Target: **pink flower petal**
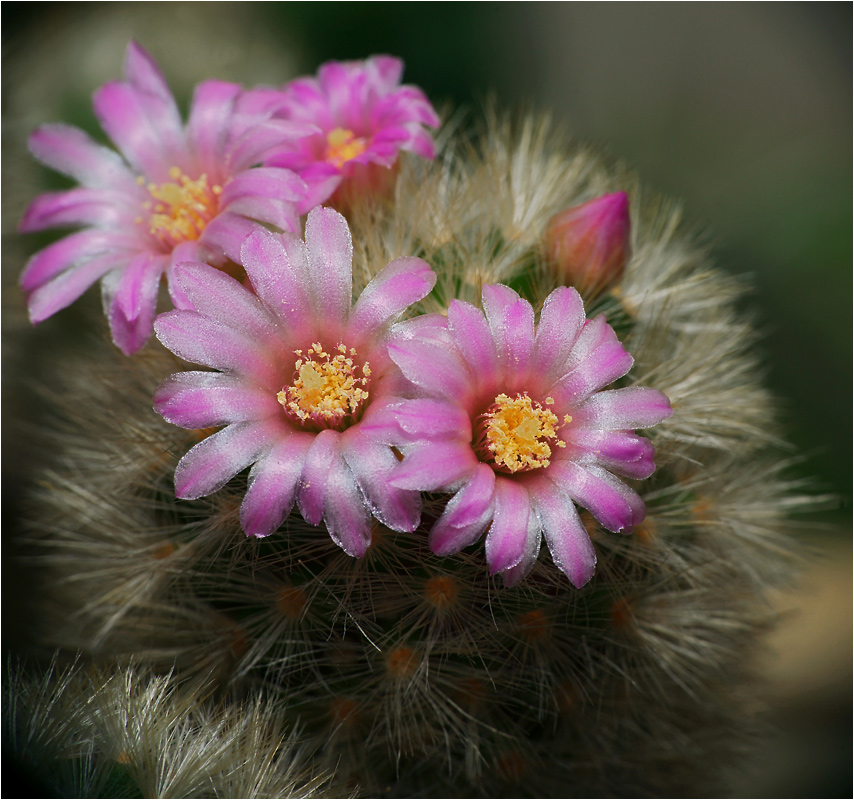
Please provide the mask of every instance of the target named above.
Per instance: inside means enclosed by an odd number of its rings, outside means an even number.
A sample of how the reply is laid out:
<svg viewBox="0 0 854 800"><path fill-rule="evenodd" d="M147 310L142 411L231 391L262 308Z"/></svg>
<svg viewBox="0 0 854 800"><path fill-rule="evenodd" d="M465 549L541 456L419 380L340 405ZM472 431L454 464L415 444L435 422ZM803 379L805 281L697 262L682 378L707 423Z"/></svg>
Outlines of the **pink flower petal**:
<svg viewBox="0 0 854 800"><path fill-rule="evenodd" d="M152 294L156 295L156 286L162 273L163 260L148 253L141 253L133 258L125 268L119 281L114 299L117 309L127 321L134 321L141 315L144 303L150 302ZM155 281L155 287L151 286L151 281Z"/></svg>
<svg viewBox="0 0 854 800"><path fill-rule="evenodd" d="M239 172L264 162L280 149L291 147L294 141L317 132L317 126L279 119L256 121L247 127L243 133L231 138L223 155L225 162L229 164L234 172Z"/></svg>
<svg viewBox="0 0 854 800"><path fill-rule="evenodd" d="M176 496L182 499L196 499L217 491L239 472L257 460L272 444L270 426L266 423L243 423L229 426L205 439L194 447L181 459L176 470L175 479Z"/></svg>
<svg viewBox="0 0 854 800"><path fill-rule="evenodd" d="M76 267L69 269L38 287L29 294L27 301L29 316L33 324L37 324L74 302L94 283L112 270L123 267L128 256L112 254L92 258Z"/></svg>
<svg viewBox="0 0 854 800"><path fill-rule="evenodd" d="M403 148L409 141L411 134L406 124L397 124L386 117L383 121L383 127L373 138L372 147L361 155L368 155L369 160L388 166L392 164L397 155L397 151Z"/></svg>
<svg viewBox="0 0 854 800"><path fill-rule="evenodd" d="M196 241L179 243L173 250L169 258L169 265L166 271L169 293L174 307L179 310L195 310L193 304L179 286L175 274L178 264L185 262L197 262L201 260L206 249L199 246ZM205 261L216 264L216 260L209 257Z"/></svg>
<svg viewBox="0 0 854 800"><path fill-rule="evenodd" d="M530 507L530 498L526 489L518 482L498 476L495 486L495 506L493 519L486 538L486 558L491 574L502 572L518 564L525 556L527 544Z"/></svg>
<svg viewBox="0 0 854 800"><path fill-rule="evenodd" d="M219 270L206 264L190 262L178 265L174 272L177 283L196 311L212 319L241 330L266 347L274 347L280 337L276 329L276 321L262 301L234 278Z"/></svg>
<svg viewBox="0 0 854 800"><path fill-rule="evenodd" d="M500 368L495 341L484 314L473 305L456 299L451 301L448 310L448 326L456 345L466 361L473 375L477 376L481 385L497 384L500 374Z"/></svg>
<svg viewBox="0 0 854 800"><path fill-rule="evenodd" d="M410 141L406 148L422 158L430 160L436 158L436 146L429 134L422 130L418 130L411 135ZM435 125L439 125L438 117L434 114L430 114L428 118L432 120L426 124Z"/></svg>
<svg viewBox="0 0 854 800"><path fill-rule="evenodd" d="M372 406L359 428L377 441L381 440L388 444L399 444L427 439L434 440L450 438L470 441L472 436L472 428L469 415L457 406L449 403L425 398L401 401L375 412Z"/></svg>
<svg viewBox="0 0 854 800"><path fill-rule="evenodd" d="M570 446L564 450L558 451L557 459L571 458L581 464L592 464L631 478L642 479L649 477L654 471L654 448L648 440L627 431L613 431L595 430L573 427L564 438Z"/></svg>
<svg viewBox="0 0 854 800"><path fill-rule="evenodd" d="M227 183L220 197L220 208L224 211L245 216L276 227L284 231L295 232L300 230L299 217L297 207L306 194L307 188L305 184L296 174L286 170L269 167L263 168L258 167L239 174Z"/></svg>
<svg viewBox="0 0 854 800"><path fill-rule="evenodd" d="M317 165L317 167L311 167L299 172L307 184L307 192L305 197L299 205L299 214L305 214L315 207L328 200L342 183L343 176L336 168L327 168L327 165Z"/></svg>
<svg viewBox="0 0 854 800"><path fill-rule="evenodd" d="M570 371L588 359L596 349L605 344L618 342L616 334L608 324L604 315L600 315L595 318L589 319L585 322L567 361L565 365L566 372Z"/></svg>
<svg viewBox="0 0 854 800"><path fill-rule="evenodd" d="M348 555L359 558L363 556L371 542L371 514L351 472L343 459L338 454L332 461L328 471L324 521L331 537Z"/></svg>
<svg viewBox="0 0 854 800"><path fill-rule="evenodd" d="M280 109L284 101L284 93L279 89L267 86L260 86L242 92L237 103L236 126L236 131L241 133L257 124L259 120L264 121L270 119L276 111Z"/></svg>
<svg viewBox="0 0 854 800"><path fill-rule="evenodd" d="M524 382L529 372L531 356L534 345L534 314L530 303L520 298L516 292L503 285L488 285L483 287L483 303L485 315L495 342L499 360L508 375L512 375L518 382Z"/></svg>
<svg viewBox="0 0 854 800"><path fill-rule="evenodd" d="M238 174L231 179L223 189L220 199L221 206L225 207L239 199L250 197L276 198L295 202L303 197L305 190L305 184L296 174L288 170L271 167L258 167Z"/></svg>
<svg viewBox="0 0 854 800"><path fill-rule="evenodd" d="M477 464L472 471L469 479L447 504L442 515L430 531L429 544L432 551L440 556L452 554L474 543L486 529L493 517L494 509L495 474L491 467L485 464Z"/></svg>
<svg viewBox="0 0 854 800"><path fill-rule="evenodd" d="M130 85L135 91L148 123L155 132L161 143L162 149L173 158L173 163L183 163L186 159L186 148L181 117L173 96L159 68L148 52L132 40L127 49L125 63L125 74Z"/></svg>
<svg viewBox="0 0 854 800"><path fill-rule="evenodd" d="M165 264L162 258L145 254L136 258L118 281L112 300L105 299L112 338L115 344L127 355L137 352L149 339L153 331L153 322L156 312L159 287ZM104 283L103 287L106 299L110 293L110 283Z"/></svg>
<svg viewBox="0 0 854 800"><path fill-rule="evenodd" d="M540 376L544 384L548 384L563 376L568 370L566 363L585 322L585 315L581 297L575 289L567 287L558 287L547 297L541 312L536 334L536 347L533 363L533 374Z"/></svg>
<svg viewBox="0 0 854 800"><path fill-rule="evenodd" d="M131 39L125 54L124 71L126 79L131 85L142 93L147 94L164 101L172 101L177 117L177 108L174 104L174 100L163 75L158 66L146 49Z"/></svg>
<svg viewBox="0 0 854 800"><path fill-rule="evenodd" d="M456 350L430 341L415 338L407 339L396 338L388 346L389 355L401 370L407 379L424 390L429 394L458 402L462 407L467 407L473 388L471 375Z"/></svg>
<svg viewBox="0 0 854 800"><path fill-rule="evenodd" d="M259 196L246 196L233 201L228 207L228 212L232 214L238 214L259 222L286 232L293 232L299 229L299 215L297 203L293 201Z"/></svg>
<svg viewBox="0 0 854 800"><path fill-rule="evenodd" d="M277 109L290 119L306 121L311 120L324 130L333 128L336 123L332 116L327 100L317 82L314 78L297 78L288 83L285 91L281 93L280 102Z"/></svg>
<svg viewBox="0 0 854 800"><path fill-rule="evenodd" d="M414 445L407 449L404 460L398 467L390 478L391 484L399 488L426 491L452 491L479 464L468 441L439 441Z"/></svg>
<svg viewBox="0 0 854 800"><path fill-rule="evenodd" d="M260 228L245 240L241 249L241 260L255 292L271 310L286 322L290 340L304 346L306 340L314 340L316 333L307 286L308 274L308 257L304 244L298 237L291 235L278 236Z"/></svg>
<svg viewBox="0 0 854 800"><path fill-rule="evenodd" d="M101 125L134 169L156 183L169 180L168 170L179 163L179 153L167 149L168 142L161 138L161 133L152 127L148 118L148 110L141 98L141 93L125 82L112 82L106 84L96 91L93 98L94 109Z"/></svg>
<svg viewBox="0 0 854 800"><path fill-rule="evenodd" d="M98 188L102 187L125 192L134 192L137 188L134 176L120 156L114 151L97 143L81 130L72 126L57 123L40 126L29 138L28 145L31 153L44 164L76 180L87 187Z"/></svg>
<svg viewBox="0 0 854 800"><path fill-rule="evenodd" d="M314 438L308 433L293 433L277 443L268 455L254 464L249 477L249 487L240 509L241 524L247 536L264 537L274 532L290 512L295 500L299 480L308 450Z"/></svg>
<svg viewBox="0 0 854 800"><path fill-rule="evenodd" d="M578 405L592 394L626 374L631 368L634 362L632 357L619 342L607 342L599 347L588 357L548 390L548 394L554 397L558 407Z"/></svg>
<svg viewBox="0 0 854 800"><path fill-rule="evenodd" d="M222 253L227 259L239 263L242 244L249 235L255 231L261 229L261 225L235 213L224 211L217 216L207 225L200 238L200 243L215 252Z"/></svg>
<svg viewBox="0 0 854 800"><path fill-rule="evenodd" d="M160 385L154 395L154 408L167 421L188 429L205 428L281 415L282 409L274 394L246 385L236 377L218 372L193 371L173 374Z"/></svg>
<svg viewBox="0 0 854 800"><path fill-rule="evenodd" d="M414 531L420 521L421 499L418 492L396 488L389 483L389 477L399 463L389 447L376 444L366 437L359 426L347 430L342 437L342 454L365 497L369 508L377 519L392 530L409 532Z"/></svg>
<svg viewBox="0 0 854 800"><path fill-rule="evenodd" d="M429 313L416 316L400 322L395 325L395 339L402 341L410 341L415 340L428 342L446 349L454 349L455 345L448 329L446 316L436 313Z"/></svg>
<svg viewBox="0 0 854 800"><path fill-rule="evenodd" d="M668 399L663 393L648 387L636 386L599 392L588 399L576 409L573 418L576 423L607 430L624 430L651 427L670 417L673 413Z"/></svg>
<svg viewBox="0 0 854 800"><path fill-rule="evenodd" d="M393 93L380 100L373 109L373 116L375 120L392 120L404 125L410 130L412 135L423 132L422 124L431 127L439 127L441 121L424 93L418 88L414 86L402 86Z"/></svg>
<svg viewBox="0 0 854 800"><path fill-rule="evenodd" d="M301 479L297 500L301 514L311 525L318 525L323 516L328 484L333 462L342 461L339 450L339 433L332 430L323 430L315 436L307 456Z"/></svg>
<svg viewBox="0 0 854 800"><path fill-rule="evenodd" d="M342 325L348 317L352 301L352 268L353 246L349 228L344 217L332 209L319 207L310 212L306 220L305 243L308 254L310 283L314 310L334 327Z"/></svg>
<svg viewBox="0 0 854 800"><path fill-rule="evenodd" d="M133 239L112 231L84 230L65 237L36 253L29 261L20 277L20 285L24 291L29 292L48 282L65 270L76 268L95 257L110 254L114 255L117 261L121 258L129 261L136 252Z"/></svg>
<svg viewBox="0 0 854 800"><path fill-rule="evenodd" d="M27 209L18 229L23 233L43 230L52 227L80 226L113 227L122 222L133 221L135 210L125 194L102 189L79 188L66 191L46 193L36 197Z"/></svg>
<svg viewBox="0 0 854 800"><path fill-rule="evenodd" d="M533 506L542 521L543 532L554 562L567 576L574 586L580 588L590 580L594 573L596 561L596 553L585 528L574 505L568 496L549 480L530 482L529 490L531 494Z"/></svg>
<svg viewBox="0 0 854 800"><path fill-rule="evenodd" d="M209 170L215 165L219 169L229 123L236 99L242 88L236 84L212 80L198 85L194 92L187 129L189 142L204 171ZM213 181L220 180L219 175L208 174L209 179Z"/></svg>
<svg viewBox="0 0 854 800"><path fill-rule="evenodd" d="M404 68L404 64L402 60L393 56L383 55L377 55L371 57L366 60L365 65L366 69L374 76L378 84L387 90L392 90L398 85L402 77Z"/></svg>
<svg viewBox="0 0 854 800"><path fill-rule="evenodd" d="M229 371L253 380L259 385L272 390L280 388L281 378L274 364L270 363L267 352L256 349L251 338L224 323L216 321L194 311L176 311L161 314L155 321L154 328L159 340L170 350L190 362Z"/></svg>
<svg viewBox="0 0 854 800"><path fill-rule="evenodd" d="M318 70L318 81L323 92L327 96L329 105L336 120L343 126L355 129L360 129L361 116L367 111L364 107L366 99L364 90L365 82L365 73L356 73L345 64L338 62L326 62Z"/></svg>
<svg viewBox="0 0 854 800"><path fill-rule="evenodd" d="M432 289L436 281L436 276L427 263L420 258L399 258L392 261L375 276L365 288L352 310L347 328L348 339L356 348L363 341L368 339L398 316L410 305L424 298Z"/></svg>
<svg viewBox="0 0 854 800"><path fill-rule="evenodd" d="M599 467L590 466L586 469L590 472L622 497L628 505L631 511L629 526L633 527L644 521L647 512L645 504L636 491L631 488L618 478L606 470ZM625 534L631 531L625 529Z"/></svg>
<svg viewBox="0 0 854 800"><path fill-rule="evenodd" d="M619 480L603 469L593 466L584 467L571 461L555 461L548 467L548 478L552 480L576 502L590 511L605 528L614 532L629 532L632 527L642 521L645 516L645 506L637 494Z"/></svg>
<svg viewBox="0 0 854 800"><path fill-rule="evenodd" d="M518 563L502 572L502 576L506 587L513 587L523 580L531 570L536 562L542 541L542 524L533 506L528 517L528 528L523 555Z"/></svg>

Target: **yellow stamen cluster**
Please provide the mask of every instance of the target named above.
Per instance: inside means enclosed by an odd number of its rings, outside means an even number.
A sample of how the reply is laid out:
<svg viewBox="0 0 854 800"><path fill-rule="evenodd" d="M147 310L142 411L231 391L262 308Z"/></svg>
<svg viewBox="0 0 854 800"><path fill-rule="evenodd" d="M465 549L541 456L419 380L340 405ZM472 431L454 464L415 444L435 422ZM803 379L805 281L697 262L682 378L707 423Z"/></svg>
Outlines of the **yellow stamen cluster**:
<svg viewBox="0 0 854 800"><path fill-rule="evenodd" d="M222 187L209 185L207 175L203 174L193 181L177 167L172 167L169 171L171 181L160 184L148 183L146 187L152 199L143 203L143 208L149 215L149 231L166 244L173 246L184 241L193 241L198 239L206 226L218 211L218 198L222 191ZM146 185L141 177L136 180L141 185ZM142 224L142 216L136 222Z"/></svg>
<svg viewBox="0 0 854 800"><path fill-rule="evenodd" d="M482 448L487 451L498 468L512 473L547 467L552 453L552 446L565 447L565 442L557 438L557 431L560 426L558 418L553 412L532 399L526 394L517 395L514 399L503 393L496 397L490 409L483 415L482 432ZM549 397L545 399L546 406L554 404L553 398ZM564 424L572 420L567 414L564 418Z"/></svg>
<svg viewBox="0 0 854 800"><path fill-rule="evenodd" d="M312 423L322 428L337 428L350 421L368 397L367 388L371 374L370 366L366 361L360 368L353 359L357 352L351 348L349 352L344 344L339 344L335 355L323 351L321 343L315 343L306 351L296 350L295 377L292 385L284 388L277 394L277 400L291 416L303 424Z"/></svg>
<svg viewBox="0 0 854 800"><path fill-rule="evenodd" d="M340 169L346 162L362 154L367 149L367 142L365 138L358 137L350 130L338 127L327 133L327 145L325 155L325 160Z"/></svg>

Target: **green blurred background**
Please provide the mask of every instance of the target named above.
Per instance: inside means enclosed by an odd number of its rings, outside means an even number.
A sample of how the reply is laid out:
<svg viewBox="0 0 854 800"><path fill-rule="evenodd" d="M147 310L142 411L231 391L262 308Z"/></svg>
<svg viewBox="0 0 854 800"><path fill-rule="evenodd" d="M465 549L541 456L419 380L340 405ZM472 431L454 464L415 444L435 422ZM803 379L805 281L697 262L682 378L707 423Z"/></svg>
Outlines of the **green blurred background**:
<svg viewBox="0 0 854 800"><path fill-rule="evenodd" d="M710 246L720 268L751 278L755 290L744 305L763 333L759 347L794 454L805 457L800 473L837 498L819 517L828 528L811 527L802 535L817 554L799 592L779 598L781 609L798 611L778 635L765 667L775 682L774 722L781 725L736 793L754 796L834 796L851 788L851 462L852 100L851 3L680 4L676 3L7 3L2 3L3 69L3 293L4 417L13 442L4 446L4 495L19 484L18 456L26 440L14 434L29 402L16 390L22 366L60 330L85 325L83 312L70 309L31 332L15 281L26 258L41 240L16 236L15 227L26 202L55 180L26 157L25 137L39 122L64 120L98 133L89 102L92 90L106 80L119 77L124 47L133 36L154 54L179 98L186 102L195 83L210 77L253 83L279 83L314 70L323 60L361 58L378 51L401 56L406 63L405 81L420 85L437 105L468 106L475 116L483 99L494 93L502 107L547 110L576 137L631 165L648 186L684 201L686 221Z"/></svg>

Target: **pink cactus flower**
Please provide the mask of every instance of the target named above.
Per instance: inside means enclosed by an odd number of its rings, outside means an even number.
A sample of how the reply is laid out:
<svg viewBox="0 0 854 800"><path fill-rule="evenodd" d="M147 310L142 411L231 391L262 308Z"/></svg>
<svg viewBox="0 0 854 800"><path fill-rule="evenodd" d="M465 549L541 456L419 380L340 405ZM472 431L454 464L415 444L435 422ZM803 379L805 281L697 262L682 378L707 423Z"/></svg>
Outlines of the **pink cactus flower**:
<svg viewBox="0 0 854 800"><path fill-rule="evenodd" d="M438 116L421 90L413 86L400 85L404 62L394 57L379 55L362 62L329 62L321 66L317 76L297 79L285 85L276 114L290 120L313 125L320 129L317 134L288 143L266 163L294 170L308 183L309 191L300 208L303 212L330 198L343 180L375 181L369 167L392 168L401 150L413 152L425 158L435 157L435 146L424 126L437 127L440 123Z"/></svg>
<svg viewBox="0 0 854 800"><path fill-rule="evenodd" d="M451 554L475 542L486 529L486 558L492 574L502 573L509 586L521 580L532 568L544 535L555 563L578 588L593 576L596 554L575 505L587 508L608 531L628 532L646 516L642 499L613 473L640 480L654 472L653 445L633 431L660 423L672 413L667 397L655 389L637 386L600 391L630 370L633 360L602 316L586 321L581 298L574 288L557 288L547 299L536 327L532 306L506 286L494 285L483 287L483 312L468 303L452 300L446 317L421 318L405 324L418 334L396 339L388 348L392 359L423 396L385 407L369 422L370 435L398 447L405 456L390 481L401 489L455 493L430 532L430 547L439 555Z"/></svg>
<svg viewBox="0 0 854 800"><path fill-rule="evenodd" d="M41 195L28 207L20 227L23 232L78 225L82 228L33 255L21 276L21 285L27 293L30 319L37 324L75 301L91 285L101 279L105 308L114 341L127 355L139 350L151 334L161 276L166 274L174 306L188 308L188 301L174 281L174 265L185 260L205 260L217 265L239 258L240 244L258 221L290 232L298 228L297 204L306 190L298 176L282 168L258 167L273 145L314 130L306 125L271 119L254 94L243 93L238 85L216 81L203 82L196 88L186 128L160 70L147 52L133 41L126 52L125 80L107 83L94 94L94 112L121 154L96 143L80 129L60 124L45 125L34 132L29 141L31 152L45 164L79 181L80 187Z"/></svg>
<svg viewBox="0 0 854 800"><path fill-rule="evenodd" d="M413 531L420 519L420 494L391 486L386 477L398 462L392 450L364 435L363 427L388 401L400 379L386 349L396 339L394 318L430 292L437 277L422 259L398 257L377 274L351 308L353 245L348 225L340 213L319 207L308 215L304 242L296 235L256 231L243 243L241 260L252 288L246 287L225 273L203 264L180 264L175 271L176 280L196 309L171 311L156 318L155 330L164 345L186 360L217 370L175 373L159 387L154 408L167 420L186 429L226 426L191 449L181 460L175 474L176 496L189 499L210 495L250 464L249 487L241 507L241 522L246 535L265 536L276 530L296 502L303 517L314 526L324 521L332 537L349 555L362 556L371 541L371 515L394 530Z"/></svg>
<svg viewBox="0 0 854 800"><path fill-rule="evenodd" d="M566 209L553 217L550 221L545 234L545 244L547 256L563 282L576 288L588 298L610 288L621 280L631 253L630 234L629 197L624 191L599 197L577 206Z"/></svg>

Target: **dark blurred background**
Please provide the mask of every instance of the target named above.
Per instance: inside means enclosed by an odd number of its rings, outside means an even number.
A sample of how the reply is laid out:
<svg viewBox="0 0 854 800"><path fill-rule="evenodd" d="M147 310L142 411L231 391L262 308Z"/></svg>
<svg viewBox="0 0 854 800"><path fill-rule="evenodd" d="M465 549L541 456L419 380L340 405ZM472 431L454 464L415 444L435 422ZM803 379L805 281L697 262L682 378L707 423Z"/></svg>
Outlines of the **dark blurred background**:
<svg viewBox="0 0 854 800"><path fill-rule="evenodd" d="M39 122L63 120L99 133L89 104L92 91L106 80L119 77L126 41L135 37L156 56L178 98L186 102L195 83L210 76L247 83L281 83L330 59L353 59L385 51L406 61L405 81L420 85L435 103L477 108L491 92L503 107L550 111L573 135L634 167L647 186L684 201L686 221L711 246L719 268L750 277L755 289L744 308L757 319L768 382L779 397L786 434L815 488L837 498L812 517L800 535L815 555L798 589L777 599L781 610L794 612L776 635L764 666L774 686L772 722L778 726L734 794L775 797L847 795L851 788L851 506L852 60L852 6L848 3L679 4L675 3L23 3L2 3L2 185L4 413L8 444L4 444L4 500L17 483L20 437L14 436L28 401L15 390L26 355L49 342L48 326L84 324L84 313L70 309L31 332L15 279L27 257L42 241L16 236L15 227L28 200L56 180L28 159L25 138Z"/></svg>

